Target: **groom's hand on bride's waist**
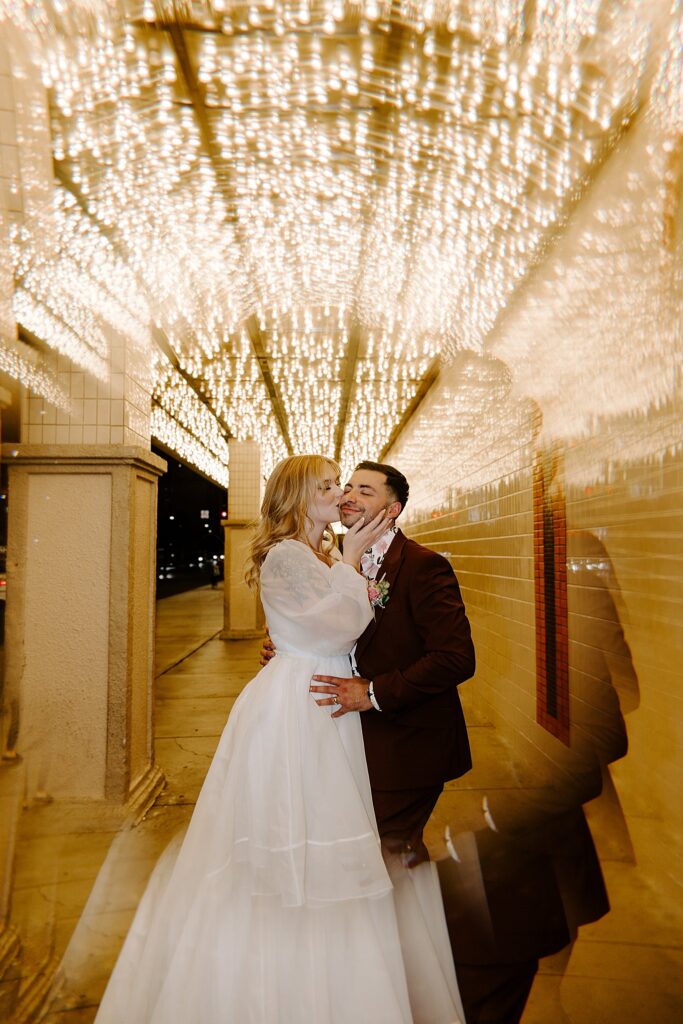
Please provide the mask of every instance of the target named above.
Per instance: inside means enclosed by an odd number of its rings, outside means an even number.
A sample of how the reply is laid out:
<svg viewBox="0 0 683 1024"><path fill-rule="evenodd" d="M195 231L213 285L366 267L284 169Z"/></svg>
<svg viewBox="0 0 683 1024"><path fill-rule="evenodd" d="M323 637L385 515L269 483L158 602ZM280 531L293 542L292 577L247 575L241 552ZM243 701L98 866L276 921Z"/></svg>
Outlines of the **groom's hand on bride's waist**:
<svg viewBox="0 0 683 1024"><path fill-rule="evenodd" d="M268 635L264 640L259 655L259 659L261 666L265 667L269 662L277 653L275 646Z"/></svg>
<svg viewBox="0 0 683 1024"><path fill-rule="evenodd" d="M368 694L370 681L357 676L349 677L341 677L321 675L314 675L310 691L324 695L315 702L321 706L337 706L337 710L330 717L339 717L349 712L359 712L369 710L373 707Z"/></svg>

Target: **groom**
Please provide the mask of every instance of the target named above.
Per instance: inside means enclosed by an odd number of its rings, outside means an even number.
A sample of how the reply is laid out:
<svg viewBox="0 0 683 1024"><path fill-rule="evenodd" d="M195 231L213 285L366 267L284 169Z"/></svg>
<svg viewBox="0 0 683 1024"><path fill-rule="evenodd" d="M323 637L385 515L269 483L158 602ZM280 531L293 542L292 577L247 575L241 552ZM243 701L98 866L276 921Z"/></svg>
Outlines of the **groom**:
<svg viewBox="0 0 683 1024"><path fill-rule="evenodd" d="M446 558L406 537L394 524L361 559L361 570L366 578L375 616L351 654L349 677L315 675L311 691L326 695L317 701L322 705L338 704L335 716L360 711L369 775L380 836L387 851L400 855L411 868L429 859L422 832L446 781L459 777L471 768L469 743L457 686L474 674L475 659L469 626L456 577ZM362 515L368 523L384 507L395 522L408 500L409 486L405 476L389 465L365 461L360 463L347 483L340 503L341 523L350 528Z"/></svg>

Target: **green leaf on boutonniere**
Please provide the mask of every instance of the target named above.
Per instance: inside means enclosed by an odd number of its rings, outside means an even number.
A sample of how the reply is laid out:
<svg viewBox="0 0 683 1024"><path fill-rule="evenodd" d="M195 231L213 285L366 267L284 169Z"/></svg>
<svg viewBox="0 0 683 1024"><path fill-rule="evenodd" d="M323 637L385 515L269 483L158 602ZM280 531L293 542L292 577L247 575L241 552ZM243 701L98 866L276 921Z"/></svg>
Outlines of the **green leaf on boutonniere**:
<svg viewBox="0 0 683 1024"><path fill-rule="evenodd" d="M380 580L368 579L367 583L368 591L368 597L373 607L377 607L384 608L388 604L390 584L383 576Z"/></svg>

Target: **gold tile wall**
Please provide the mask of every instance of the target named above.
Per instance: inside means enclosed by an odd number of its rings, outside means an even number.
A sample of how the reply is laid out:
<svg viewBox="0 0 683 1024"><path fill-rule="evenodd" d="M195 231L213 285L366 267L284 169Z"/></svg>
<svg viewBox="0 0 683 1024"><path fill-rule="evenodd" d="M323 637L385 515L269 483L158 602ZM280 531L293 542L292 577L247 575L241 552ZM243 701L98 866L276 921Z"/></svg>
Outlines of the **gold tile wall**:
<svg viewBox="0 0 683 1024"><path fill-rule="evenodd" d="M683 448L670 446L671 407L664 413L641 418L636 442L631 421L620 459L595 469L596 435L567 447L565 484L568 539L568 579L570 686L572 717L580 710L581 667L589 673L597 659L608 661L613 683L620 693L629 740L629 753L610 767L627 817L646 819L661 837L663 863L670 855L670 845L683 846L683 832L678 811L683 764L683 475ZM532 446L527 467L488 486L452 495L450 510L441 503L430 512L422 509L407 520L406 530L416 539L449 557L460 582L474 634L478 665L475 679L466 685L468 698L495 722L514 746L515 755L544 771L562 763L567 749L537 723L532 497ZM628 661L619 638L621 629L630 650L632 668L618 664ZM623 670L629 678L622 690L617 679ZM649 455L642 455L647 435Z"/></svg>
<svg viewBox="0 0 683 1024"><path fill-rule="evenodd" d="M141 365L140 354L124 339L112 337L107 361L110 372L107 381L100 381L82 370L66 356L52 351L45 356L45 365L52 371L70 402L68 410L58 409L46 400L27 389L22 399L22 440L31 444L118 444L150 447L150 396L151 386L149 368Z"/></svg>

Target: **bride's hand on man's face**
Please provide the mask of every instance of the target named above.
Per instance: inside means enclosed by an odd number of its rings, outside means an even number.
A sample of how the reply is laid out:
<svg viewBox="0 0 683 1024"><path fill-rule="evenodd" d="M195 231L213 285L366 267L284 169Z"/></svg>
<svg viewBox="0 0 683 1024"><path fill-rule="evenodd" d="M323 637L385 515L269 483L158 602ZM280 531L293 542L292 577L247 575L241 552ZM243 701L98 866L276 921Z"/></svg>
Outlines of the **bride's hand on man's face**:
<svg viewBox="0 0 683 1024"><path fill-rule="evenodd" d="M363 517L351 526L344 536L343 543L343 561L359 568L361 555L370 547L389 529L393 522L393 518L387 514L386 509L382 508L370 522L366 523Z"/></svg>

